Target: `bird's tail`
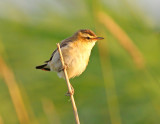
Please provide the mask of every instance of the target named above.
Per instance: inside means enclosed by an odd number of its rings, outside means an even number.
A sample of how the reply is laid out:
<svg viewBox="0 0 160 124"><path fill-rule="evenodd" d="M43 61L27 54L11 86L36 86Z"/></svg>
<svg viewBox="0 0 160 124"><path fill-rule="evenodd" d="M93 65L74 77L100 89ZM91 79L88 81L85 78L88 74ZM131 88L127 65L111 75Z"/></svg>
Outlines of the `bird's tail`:
<svg viewBox="0 0 160 124"><path fill-rule="evenodd" d="M44 64L42 65L36 66L36 69L40 69L46 71L50 71L50 69L48 65L49 64Z"/></svg>

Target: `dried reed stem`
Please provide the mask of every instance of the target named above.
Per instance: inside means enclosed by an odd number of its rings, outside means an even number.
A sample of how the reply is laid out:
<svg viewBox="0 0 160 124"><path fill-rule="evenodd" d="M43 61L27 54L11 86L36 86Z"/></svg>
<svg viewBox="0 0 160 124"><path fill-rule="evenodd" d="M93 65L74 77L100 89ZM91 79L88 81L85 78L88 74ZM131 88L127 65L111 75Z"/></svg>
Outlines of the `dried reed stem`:
<svg viewBox="0 0 160 124"><path fill-rule="evenodd" d="M30 124L29 117L23 101L22 98L19 87L18 86L13 73L9 68L4 61L2 57L0 57L0 67L1 71L0 72L2 75L2 76L4 79L9 91L10 95L16 111L18 118L20 122L20 124Z"/></svg>
<svg viewBox="0 0 160 124"><path fill-rule="evenodd" d="M57 43L57 46L60 57L61 62L64 69L64 73L66 82L67 83L68 91L69 91L72 104L73 109L76 122L76 124L80 124L79 118L76 105L75 103L74 96L73 96L70 82L68 76L64 62L64 61L60 47L59 43Z"/></svg>
<svg viewBox="0 0 160 124"><path fill-rule="evenodd" d="M144 59L141 53L133 42L125 32L110 16L103 12L99 12L98 15L99 20L102 24L106 25L105 26L113 35L114 36L118 39L119 43L123 46L121 47L124 47L132 57L134 61L137 66L137 67L142 68L146 67L145 66Z"/></svg>

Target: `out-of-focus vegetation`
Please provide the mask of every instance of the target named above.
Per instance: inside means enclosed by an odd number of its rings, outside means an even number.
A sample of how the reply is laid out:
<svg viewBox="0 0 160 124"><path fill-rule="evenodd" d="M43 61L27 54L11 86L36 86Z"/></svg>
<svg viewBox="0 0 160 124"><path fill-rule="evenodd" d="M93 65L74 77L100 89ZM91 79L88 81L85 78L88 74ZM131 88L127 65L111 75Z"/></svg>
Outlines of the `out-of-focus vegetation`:
<svg viewBox="0 0 160 124"><path fill-rule="evenodd" d="M0 19L0 54L7 67L11 72L6 75L7 71L3 71L0 67L0 124L24 124L23 119L30 124L74 124L74 117L72 111L72 107L68 97L65 96L67 88L65 81L57 77L56 73L52 72L46 72L34 69L35 66L41 64L48 59L56 47L56 43L70 36L76 31L80 29L91 29L99 36L105 37L105 40L101 41L93 48L89 64L85 72L79 77L71 79L75 92L75 99L77 106L81 123L84 124L160 124L160 55L160 30L157 28L153 28L150 22L137 8L137 6L130 6L123 0L117 7L112 7L104 2L86 0L88 1L64 1L64 0L28 2L22 1L17 2L9 0L5 2L2 0L3 8ZM120 31L124 31L125 35L130 38L136 48L140 53L143 60L144 67L138 67L135 63L134 58L119 41L115 34L111 30L100 21L99 12L106 13L120 29ZM16 82L16 86L14 84L9 87L6 82L5 75L9 80L13 75ZM22 102L14 103L13 96L19 94L17 99L22 96ZM25 111L25 117L18 116L18 109L23 108L23 110L19 110L20 113ZM17 93L15 89L18 85L20 92ZM15 108L15 104L20 107ZM14 74L10 77L10 73Z"/></svg>

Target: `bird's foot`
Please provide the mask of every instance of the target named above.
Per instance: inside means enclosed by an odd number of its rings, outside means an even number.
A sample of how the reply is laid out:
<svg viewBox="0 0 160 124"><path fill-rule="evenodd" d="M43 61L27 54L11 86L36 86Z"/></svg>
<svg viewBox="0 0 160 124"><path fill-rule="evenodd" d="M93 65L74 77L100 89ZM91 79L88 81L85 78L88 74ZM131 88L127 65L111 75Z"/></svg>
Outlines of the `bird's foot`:
<svg viewBox="0 0 160 124"><path fill-rule="evenodd" d="M63 70L68 68L68 65L64 64Z"/></svg>
<svg viewBox="0 0 160 124"><path fill-rule="evenodd" d="M65 95L68 96L74 95L74 89L70 83L71 88L71 92L68 91Z"/></svg>
<svg viewBox="0 0 160 124"><path fill-rule="evenodd" d="M64 66L58 69L58 72L65 71L63 70L68 68L69 67L65 64Z"/></svg>

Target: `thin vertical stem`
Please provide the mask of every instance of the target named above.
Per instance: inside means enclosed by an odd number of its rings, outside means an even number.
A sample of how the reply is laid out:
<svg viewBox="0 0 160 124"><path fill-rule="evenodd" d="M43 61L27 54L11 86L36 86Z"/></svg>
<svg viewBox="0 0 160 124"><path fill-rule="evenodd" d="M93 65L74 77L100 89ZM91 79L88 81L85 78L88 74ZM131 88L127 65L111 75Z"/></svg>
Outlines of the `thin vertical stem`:
<svg viewBox="0 0 160 124"><path fill-rule="evenodd" d="M76 105L75 102L73 94L71 93L72 91L70 82L68 76L64 62L64 61L60 47L59 43L57 43L57 46L60 57L61 62L64 69L65 79L67 84L68 90L69 91L72 104L73 109L76 122L76 124L80 124L79 118Z"/></svg>

